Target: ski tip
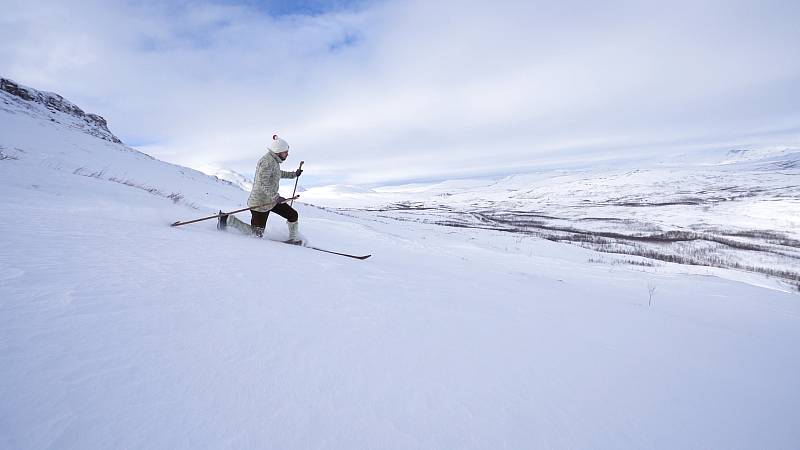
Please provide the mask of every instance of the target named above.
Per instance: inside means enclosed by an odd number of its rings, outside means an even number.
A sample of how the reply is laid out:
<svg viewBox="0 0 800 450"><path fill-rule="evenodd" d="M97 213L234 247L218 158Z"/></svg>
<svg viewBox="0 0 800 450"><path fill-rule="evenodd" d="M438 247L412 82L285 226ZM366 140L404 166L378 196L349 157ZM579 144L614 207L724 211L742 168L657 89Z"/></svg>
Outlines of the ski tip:
<svg viewBox="0 0 800 450"><path fill-rule="evenodd" d="M171 227L178 226L180 223L180 221L177 221L171 224L170 225Z"/></svg>

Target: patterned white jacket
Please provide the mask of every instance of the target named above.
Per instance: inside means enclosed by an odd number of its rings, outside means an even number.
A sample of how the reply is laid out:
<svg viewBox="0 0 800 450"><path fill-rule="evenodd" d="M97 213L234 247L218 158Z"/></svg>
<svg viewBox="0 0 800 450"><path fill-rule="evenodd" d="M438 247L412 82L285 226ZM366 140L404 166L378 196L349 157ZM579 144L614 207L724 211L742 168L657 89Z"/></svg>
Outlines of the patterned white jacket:
<svg viewBox="0 0 800 450"><path fill-rule="evenodd" d="M248 206L259 212L266 212L273 208L277 203L280 179L285 178L296 178L295 172L284 171L280 169L281 160L275 153L270 150L259 161L256 168L254 181L252 190L248 199ZM262 206L258 208L252 208L257 206Z"/></svg>

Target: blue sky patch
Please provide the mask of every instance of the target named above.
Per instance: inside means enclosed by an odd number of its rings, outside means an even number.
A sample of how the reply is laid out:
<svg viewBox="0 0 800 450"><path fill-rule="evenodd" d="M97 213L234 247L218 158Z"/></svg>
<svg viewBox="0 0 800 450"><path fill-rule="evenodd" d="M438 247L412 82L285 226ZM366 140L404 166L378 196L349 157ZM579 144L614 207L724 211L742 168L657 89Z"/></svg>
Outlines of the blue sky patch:
<svg viewBox="0 0 800 450"><path fill-rule="evenodd" d="M221 0L225 4L238 4L253 7L272 16L303 15L318 15L336 11L357 8L369 2L365 0Z"/></svg>

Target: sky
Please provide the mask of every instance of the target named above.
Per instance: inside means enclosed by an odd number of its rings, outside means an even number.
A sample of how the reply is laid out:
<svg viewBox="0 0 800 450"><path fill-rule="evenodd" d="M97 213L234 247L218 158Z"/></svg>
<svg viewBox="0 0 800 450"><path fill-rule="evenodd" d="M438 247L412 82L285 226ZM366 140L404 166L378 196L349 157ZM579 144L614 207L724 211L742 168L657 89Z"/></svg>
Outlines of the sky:
<svg viewBox="0 0 800 450"><path fill-rule="evenodd" d="M321 0L313 1L201 0L163 1L141 0L54 1L0 0L0 75L30 87L59 93L86 110L105 116L112 131L126 143L163 160L204 170L226 168L250 175L274 133L290 143L289 169L303 160L307 184L382 184L523 172L541 167L675 154L702 148L729 148L753 145L797 145L800 133L800 1L778 1L581 1Z"/></svg>

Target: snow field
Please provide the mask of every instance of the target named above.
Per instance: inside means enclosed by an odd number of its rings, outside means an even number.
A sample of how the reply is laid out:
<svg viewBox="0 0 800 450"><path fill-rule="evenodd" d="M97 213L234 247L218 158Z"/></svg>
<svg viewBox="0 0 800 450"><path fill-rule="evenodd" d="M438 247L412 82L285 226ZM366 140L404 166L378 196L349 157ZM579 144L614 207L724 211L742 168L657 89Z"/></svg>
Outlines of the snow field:
<svg viewBox="0 0 800 450"><path fill-rule="evenodd" d="M242 206L248 195L234 186L87 135L65 115L18 104L0 92L0 151L0 164L0 449L171 448L437 448L800 449L800 383L800 307L797 297L760 276L667 264L645 267L591 262L612 257L574 246L487 230L452 228L373 217L350 217L299 204L301 231L316 247L374 255L364 262L216 230L213 220L172 229L168 224ZM284 219L272 216L266 233L271 240L286 238ZM470 182L453 182L449 187L471 187ZM648 288L655 287L651 305Z"/></svg>
<svg viewBox="0 0 800 450"><path fill-rule="evenodd" d="M796 381L799 308L795 296L716 278L652 273L586 264L584 249L532 240L533 255L500 251L502 234L470 229L467 236L434 226L357 221L300 205L302 231L321 247L375 254L364 262L217 231L212 221L171 229L167 223L205 214L127 186L63 173L33 189L13 187L5 198L0 230L2 245L0 380L0 446L7 448L255 448L793 448L800 442L794 410L800 400ZM271 216L267 234L276 240L286 236L284 220ZM647 307L647 283L656 283L655 306ZM82 194L53 197L70 185Z"/></svg>

